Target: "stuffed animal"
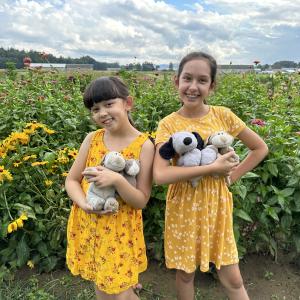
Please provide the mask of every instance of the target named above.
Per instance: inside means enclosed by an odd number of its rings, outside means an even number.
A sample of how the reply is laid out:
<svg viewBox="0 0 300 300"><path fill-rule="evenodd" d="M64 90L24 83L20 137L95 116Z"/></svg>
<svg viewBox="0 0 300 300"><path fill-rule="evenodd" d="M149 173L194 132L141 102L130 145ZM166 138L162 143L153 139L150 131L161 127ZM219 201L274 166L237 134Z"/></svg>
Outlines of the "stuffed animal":
<svg viewBox="0 0 300 300"><path fill-rule="evenodd" d="M216 151L217 155L216 159L219 155L222 155L231 151L234 151L233 147L231 147L232 143L233 143L234 139L231 135L224 131L219 131L214 133L209 137L207 141L207 145L204 149L208 147L210 147ZM239 162L239 157L235 152L234 155L229 159L233 162ZM231 184L229 176L225 178L227 185Z"/></svg>
<svg viewBox="0 0 300 300"><path fill-rule="evenodd" d="M207 143L207 145L211 145L217 148L218 149L218 153L222 155L231 151L234 151L233 147L231 147L232 143L233 143L234 139L231 135L224 131L219 131L214 133L208 138ZM239 157L238 155L234 153L234 156L231 158L233 162L235 162L233 161L239 162Z"/></svg>
<svg viewBox="0 0 300 300"><path fill-rule="evenodd" d="M204 146L204 142L200 135L196 132L190 132L183 131L174 133L170 138L169 141L160 147L159 152L162 158L169 160L177 154L180 156L177 161L177 165L180 166L190 167L191 166L199 166L201 161L201 150ZM199 182L198 178L194 178L190 180L193 187L197 186Z"/></svg>
<svg viewBox="0 0 300 300"><path fill-rule="evenodd" d="M89 184L86 196L88 202L93 208L93 210L110 210L114 212L118 212L119 204L116 198L116 192L114 186L100 187L96 186L93 182ZM123 157L121 153L115 151L111 151L105 155L101 163L105 167L113 171L118 172L125 176L128 181L134 186L136 185L136 181L135 176L140 172L140 166L138 161L133 159L127 160ZM97 170L97 167L89 167L85 170Z"/></svg>

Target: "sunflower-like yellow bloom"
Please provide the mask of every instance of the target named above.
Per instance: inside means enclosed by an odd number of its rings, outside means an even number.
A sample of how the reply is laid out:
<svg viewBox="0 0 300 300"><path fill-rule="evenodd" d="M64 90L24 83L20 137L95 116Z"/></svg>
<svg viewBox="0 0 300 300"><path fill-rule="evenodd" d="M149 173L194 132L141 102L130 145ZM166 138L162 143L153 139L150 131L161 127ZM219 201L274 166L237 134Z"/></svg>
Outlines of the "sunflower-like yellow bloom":
<svg viewBox="0 0 300 300"><path fill-rule="evenodd" d="M46 186L51 186L53 183L53 181L51 180L45 180L44 182Z"/></svg>
<svg viewBox="0 0 300 300"><path fill-rule="evenodd" d="M34 263L30 260L27 262L27 266L31 269L35 268L34 267Z"/></svg>
<svg viewBox="0 0 300 300"><path fill-rule="evenodd" d="M48 161L43 161L41 162L35 162L31 163L31 166L36 166L48 164Z"/></svg>
<svg viewBox="0 0 300 300"><path fill-rule="evenodd" d="M10 172L3 167L5 166L0 166L0 182L5 180L5 179L9 181L12 181L13 179L13 178Z"/></svg>
<svg viewBox="0 0 300 300"><path fill-rule="evenodd" d="M8 233L12 233L12 232L17 230L18 228L22 228L24 225L23 221L26 220L28 220L28 216L27 218L26 214L22 213L20 217L9 224L7 230Z"/></svg>

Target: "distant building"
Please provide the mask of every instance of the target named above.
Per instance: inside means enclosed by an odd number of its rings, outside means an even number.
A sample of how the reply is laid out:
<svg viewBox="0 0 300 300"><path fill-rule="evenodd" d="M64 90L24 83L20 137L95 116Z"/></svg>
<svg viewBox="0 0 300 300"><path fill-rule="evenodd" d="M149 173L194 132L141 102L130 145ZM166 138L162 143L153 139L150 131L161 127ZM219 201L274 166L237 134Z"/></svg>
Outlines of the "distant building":
<svg viewBox="0 0 300 300"><path fill-rule="evenodd" d="M93 70L93 64L66 64L66 70Z"/></svg>
<svg viewBox="0 0 300 300"><path fill-rule="evenodd" d="M30 66L32 68L42 68L47 69L52 68L60 70L70 71L79 70L93 70L93 64L70 64L52 63L31 63Z"/></svg>
<svg viewBox="0 0 300 300"><path fill-rule="evenodd" d="M253 65L218 65L218 72L222 74L223 73L239 73L254 72L254 68Z"/></svg>
<svg viewBox="0 0 300 300"><path fill-rule="evenodd" d="M33 68L48 68L46 69L51 68L60 69L62 70L66 68L66 64L54 63L30 63L30 67Z"/></svg>
<svg viewBox="0 0 300 300"><path fill-rule="evenodd" d="M121 67L109 67L105 69L108 71L120 71L121 69Z"/></svg>

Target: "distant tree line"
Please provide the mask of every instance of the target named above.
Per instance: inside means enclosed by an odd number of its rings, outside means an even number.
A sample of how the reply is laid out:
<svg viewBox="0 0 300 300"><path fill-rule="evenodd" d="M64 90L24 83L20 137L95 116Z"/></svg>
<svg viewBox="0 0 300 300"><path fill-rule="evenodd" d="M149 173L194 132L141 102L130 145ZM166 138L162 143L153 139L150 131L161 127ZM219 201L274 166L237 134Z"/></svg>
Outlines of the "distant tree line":
<svg viewBox="0 0 300 300"><path fill-rule="evenodd" d="M101 62L96 61L95 59L89 56L83 56L79 58L72 58L68 57L66 58L61 56L57 57L51 54L47 54L43 52L18 50L13 48L5 49L2 47L0 47L0 69L6 69L6 63L10 62L14 63L17 69L24 67L23 61L24 57L30 57L32 63L54 63L77 64L93 64L95 70L105 70L108 68L123 68L131 70L147 71L151 70L155 70L156 67L151 62L137 63L133 63L126 65L121 65L117 62L113 63Z"/></svg>
<svg viewBox="0 0 300 300"><path fill-rule="evenodd" d="M63 56L57 57L51 54L47 54L36 51L30 50L31 51L18 50L13 48L5 49L2 47L0 47L0 69L6 68L6 63L11 62L15 64L16 68L24 68L23 61L24 57L30 57L33 63L55 63L78 64L93 64L95 70L105 70L108 68L122 68L130 70L145 71L150 71L157 70L159 66L155 66L153 63L145 61L144 63L132 63L125 65L121 65L117 62L112 63L102 62L98 62L93 58L89 56L83 56L79 58L61 57ZM293 61L278 61L271 65L267 64L263 65L259 63L257 66L264 70L270 68L274 69L289 68L299 68L300 64ZM171 61L169 65L169 70L173 70L173 65Z"/></svg>

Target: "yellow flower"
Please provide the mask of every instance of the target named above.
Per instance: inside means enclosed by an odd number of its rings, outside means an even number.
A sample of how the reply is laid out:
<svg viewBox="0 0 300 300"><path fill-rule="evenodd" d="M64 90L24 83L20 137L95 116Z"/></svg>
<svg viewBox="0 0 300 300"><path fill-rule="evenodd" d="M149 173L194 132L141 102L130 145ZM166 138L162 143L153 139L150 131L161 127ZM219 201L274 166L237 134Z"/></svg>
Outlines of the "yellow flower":
<svg viewBox="0 0 300 300"><path fill-rule="evenodd" d="M7 230L8 233L12 233L12 232L17 230L18 228L22 228L24 226L24 222L22 221L27 220L28 220L28 218L25 213L22 213L20 217L9 224Z"/></svg>
<svg viewBox="0 0 300 300"><path fill-rule="evenodd" d="M15 162L13 163L14 167L19 167L20 164L21 166L22 162L20 160L19 162Z"/></svg>
<svg viewBox="0 0 300 300"><path fill-rule="evenodd" d="M61 175L64 177L68 176L68 172L63 172Z"/></svg>
<svg viewBox="0 0 300 300"><path fill-rule="evenodd" d="M34 267L34 263L30 260L27 262L27 266L31 269L35 268Z"/></svg>
<svg viewBox="0 0 300 300"><path fill-rule="evenodd" d="M18 228L22 228L24 224L23 225L23 220L19 218L16 220L16 221Z"/></svg>
<svg viewBox="0 0 300 300"><path fill-rule="evenodd" d="M55 133L55 131L47 128L45 127L43 128L46 133L50 134L50 135Z"/></svg>
<svg viewBox="0 0 300 300"><path fill-rule="evenodd" d="M36 166L48 164L48 161L43 161L41 162L35 162L31 163L31 166Z"/></svg>
<svg viewBox="0 0 300 300"><path fill-rule="evenodd" d="M26 214L22 213L20 217L19 218L23 220L28 220L28 218Z"/></svg>
<svg viewBox="0 0 300 300"><path fill-rule="evenodd" d="M68 150L68 155L72 157L72 158L76 158L77 154L78 154L78 150Z"/></svg>
<svg viewBox="0 0 300 300"><path fill-rule="evenodd" d="M152 132L148 135L154 139L156 138L156 134L158 134L156 132Z"/></svg>
<svg viewBox="0 0 300 300"><path fill-rule="evenodd" d="M53 181L49 180L45 180L44 182L46 186L51 186L53 183Z"/></svg>
<svg viewBox="0 0 300 300"><path fill-rule="evenodd" d="M37 155L33 154L35 155L31 155L23 157L23 161L26 161L32 158L37 158Z"/></svg>
<svg viewBox="0 0 300 300"><path fill-rule="evenodd" d="M61 164L65 164L69 162L69 159L66 157L60 156L62 157L58 157L57 161L61 163Z"/></svg>
<svg viewBox="0 0 300 300"><path fill-rule="evenodd" d="M13 179L13 178L10 172L3 167L5 166L0 166L0 181L4 181L6 178L8 181L12 181Z"/></svg>
<svg viewBox="0 0 300 300"><path fill-rule="evenodd" d="M16 221L13 222L9 224L7 229L8 233L10 233L17 230L18 226Z"/></svg>

